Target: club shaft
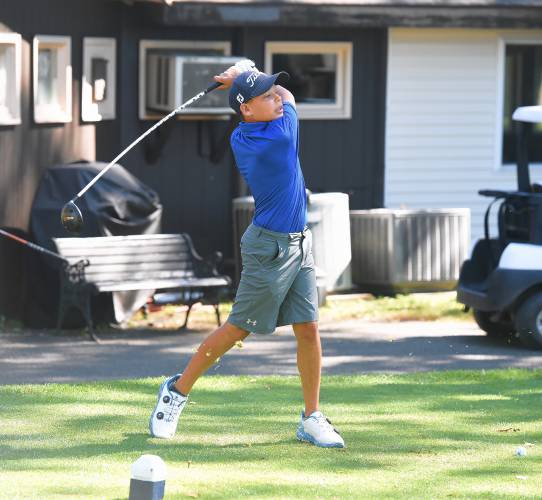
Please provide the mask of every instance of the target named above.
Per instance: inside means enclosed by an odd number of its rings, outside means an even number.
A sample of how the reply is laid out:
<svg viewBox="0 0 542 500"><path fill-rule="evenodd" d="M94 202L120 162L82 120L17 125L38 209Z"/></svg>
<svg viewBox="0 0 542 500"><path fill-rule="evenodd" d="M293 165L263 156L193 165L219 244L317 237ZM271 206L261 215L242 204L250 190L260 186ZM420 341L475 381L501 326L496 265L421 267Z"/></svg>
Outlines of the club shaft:
<svg viewBox="0 0 542 500"><path fill-rule="evenodd" d="M48 250L44 248L26 240L13 234L0 229L0 234L4 236L20 243L32 249L50 256L60 260L67 263L68 261L58 254Z"/></svg>
<svg viewBox="0 0 542 500"><path fill-rule="evenodd" d="M83 195L89 189L114 165L127 153L140 142L157 128L167 121L183 109L192 104L213 90L221 86L221 83L216 82L175 109L150 128L134 141L119 154L88 183L71 201L74 202Z"/></svg>

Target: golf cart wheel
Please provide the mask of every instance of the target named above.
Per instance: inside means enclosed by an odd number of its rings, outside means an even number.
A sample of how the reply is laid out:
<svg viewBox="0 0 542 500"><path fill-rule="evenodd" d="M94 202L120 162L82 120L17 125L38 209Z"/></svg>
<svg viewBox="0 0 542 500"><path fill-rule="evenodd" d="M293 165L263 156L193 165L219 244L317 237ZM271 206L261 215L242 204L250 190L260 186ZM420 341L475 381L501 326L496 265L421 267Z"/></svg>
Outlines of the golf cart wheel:
<svg viewBox="0 0 542 500"><path fill-rule="evenodd" d="M515 317L515 324L518 335L523 345L530 348L542 349L542 293L540 292L526 299L518 308Z"/></svg>
<svg viewBox="0 0 542 500"><path fill-rule="evenodd" d="M512 322L499 319L495 319L498 315L494 312L483 311L477 310L473 310L474 318L479 328L486 332L489 337L496 338L504 337L512 335L514 331L514 326Z"/></svg>

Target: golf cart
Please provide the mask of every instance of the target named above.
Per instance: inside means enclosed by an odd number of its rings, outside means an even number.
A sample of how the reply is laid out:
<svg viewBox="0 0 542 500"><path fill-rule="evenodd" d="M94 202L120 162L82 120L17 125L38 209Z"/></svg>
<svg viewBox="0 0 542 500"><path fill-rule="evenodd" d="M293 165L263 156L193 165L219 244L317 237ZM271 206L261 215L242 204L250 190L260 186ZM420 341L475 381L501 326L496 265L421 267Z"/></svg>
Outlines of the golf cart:
<svg viewBox="0 0 542 500"><path fill-rule="evenodd" d="M542 123L542 106L517 107L512 118L518 122L517 138L518 150L517 172L518 191L481 190L479 195L495 198L487 208L484 221L485 238L478 241L474 247L470 259L464 262L460 274L457 290L457 300L473 310L475 321L491 337L516 335L524 345L531 348L542 349L542 186L537 184L531 185L527 156L526 127L525 123ZM489 232L489 217L492 204L501 200L498 212L498 236L491 239Z"/></svg>

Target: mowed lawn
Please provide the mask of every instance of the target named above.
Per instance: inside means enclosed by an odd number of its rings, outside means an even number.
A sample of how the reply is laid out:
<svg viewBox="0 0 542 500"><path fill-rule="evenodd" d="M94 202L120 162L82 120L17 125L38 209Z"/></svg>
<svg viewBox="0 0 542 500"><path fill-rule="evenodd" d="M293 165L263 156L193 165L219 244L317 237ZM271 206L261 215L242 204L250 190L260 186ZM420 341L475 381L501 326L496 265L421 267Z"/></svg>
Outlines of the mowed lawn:
<svg viewBox="0 0 542 500"><path fill-rule="evenodd" d="M148 437L148 416L154 405L159 379L61 385L0 386L0 498L127 498L131 465L142 453L158 454L167 464L166 498L378 498L541 498L542 489L542 371L502 370L492 371L325 377L322 392L322 407L343 434L348 446L347 450L321 449L297 442L294 435L302 403L297 377L209 377L201 379L181 419L177 437L168 441ZM528 456L515 457L515 448L526 445Z"/></svg>

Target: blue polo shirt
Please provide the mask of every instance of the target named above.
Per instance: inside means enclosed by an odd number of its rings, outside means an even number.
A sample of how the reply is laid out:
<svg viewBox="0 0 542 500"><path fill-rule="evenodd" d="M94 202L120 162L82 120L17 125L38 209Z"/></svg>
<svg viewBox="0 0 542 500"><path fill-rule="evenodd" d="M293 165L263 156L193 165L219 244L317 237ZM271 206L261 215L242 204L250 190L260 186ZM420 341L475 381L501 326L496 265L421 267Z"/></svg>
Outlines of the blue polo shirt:
<svg viewBox="0 0 542 500"><path fill-rule="evenodd" d="M252 222L258 226L269 230L284 233L299 232L303 230L306 224L306 198L305 185L298 156L299 142L298 117L294 106L288 102L283 104L284 113L281 118L268 122L241 122L231 135L231 144L237 166L248 185L255 200L255 214Z"/></svg>

